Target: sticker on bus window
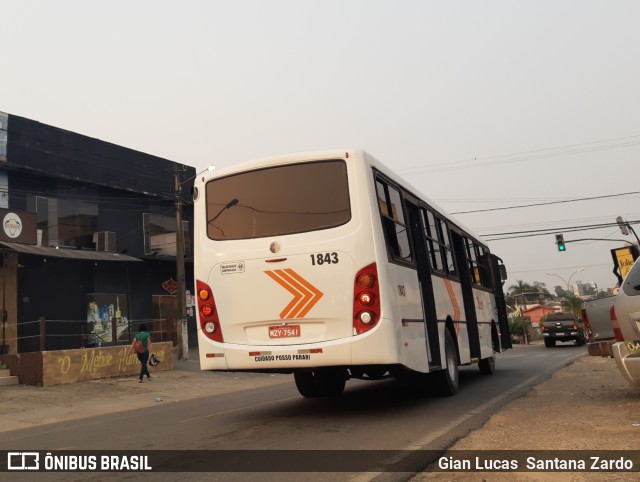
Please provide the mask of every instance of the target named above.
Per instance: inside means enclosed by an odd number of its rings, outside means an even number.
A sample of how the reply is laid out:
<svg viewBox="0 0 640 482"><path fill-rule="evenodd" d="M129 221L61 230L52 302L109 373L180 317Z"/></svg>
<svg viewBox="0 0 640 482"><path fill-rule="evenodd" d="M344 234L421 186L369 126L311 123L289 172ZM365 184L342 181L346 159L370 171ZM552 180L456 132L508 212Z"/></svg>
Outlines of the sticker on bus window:
<svg viewBox="0 0 640 482"><path fill-rule="evenodd" d="M233 262L221 263L220 270L221 274L225 274L244 273L245 269L245 263L242 261L236 261L238 262Z"/></svg>

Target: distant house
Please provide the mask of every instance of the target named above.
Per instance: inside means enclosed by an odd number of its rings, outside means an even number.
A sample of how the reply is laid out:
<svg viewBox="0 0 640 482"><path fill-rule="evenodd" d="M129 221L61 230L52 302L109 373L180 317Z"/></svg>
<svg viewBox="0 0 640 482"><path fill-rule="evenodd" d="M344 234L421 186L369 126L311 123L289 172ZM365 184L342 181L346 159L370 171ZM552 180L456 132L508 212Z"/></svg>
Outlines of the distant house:
<svg viewBox="0 0 640 482"><path fill-rule="evenodd" d="M522 315L530 319L531 321L532 328L537 328L541 319L548 314L560 311L557 307L544 305L536 305L534 306L522 311Z"/></svg>

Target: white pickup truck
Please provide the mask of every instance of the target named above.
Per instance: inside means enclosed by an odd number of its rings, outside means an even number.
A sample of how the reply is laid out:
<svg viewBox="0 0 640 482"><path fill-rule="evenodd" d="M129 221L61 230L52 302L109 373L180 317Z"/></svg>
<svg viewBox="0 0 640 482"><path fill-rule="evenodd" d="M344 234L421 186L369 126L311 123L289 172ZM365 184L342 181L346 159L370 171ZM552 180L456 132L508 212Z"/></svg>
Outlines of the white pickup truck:
<svg viewBox="0 0 640 482"><path fill-rule="evenodd" d="M631 385L640 387L640 259L638 259L628 273L615 299L615 303L611 312L611 318L618 328L623 341L618 342L612 345L613 356L622 374Z"/></svg>
<svg viewBox="0 0 640 482"><path fill-rule="evenodd" d="M611 319L611 312L616 296L610 296L608 297L584 301L582 307L582 318L589 332L588 347L589 354L593 356L612 357L611 345L617 341L621 341L622 337L617 337Z"/></svg>

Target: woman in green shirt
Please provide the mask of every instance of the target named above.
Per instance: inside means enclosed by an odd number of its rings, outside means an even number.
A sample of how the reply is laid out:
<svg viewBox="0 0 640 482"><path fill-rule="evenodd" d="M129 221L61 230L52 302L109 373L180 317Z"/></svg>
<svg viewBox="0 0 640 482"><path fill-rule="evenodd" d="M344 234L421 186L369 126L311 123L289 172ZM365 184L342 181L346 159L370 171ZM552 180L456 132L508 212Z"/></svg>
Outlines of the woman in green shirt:
<svg viewBox="0 0 640 482"><path fill-rule="evenodd" d="M139 332L135 335L129 351L130 353L135 351L141 364L141 369L139 377L139 383L142 383L145 374L150 381L151 377L147 367L147 363L149 359L149 355L152 348L151 336L147 329L146 324L139 324Z"/></svg>

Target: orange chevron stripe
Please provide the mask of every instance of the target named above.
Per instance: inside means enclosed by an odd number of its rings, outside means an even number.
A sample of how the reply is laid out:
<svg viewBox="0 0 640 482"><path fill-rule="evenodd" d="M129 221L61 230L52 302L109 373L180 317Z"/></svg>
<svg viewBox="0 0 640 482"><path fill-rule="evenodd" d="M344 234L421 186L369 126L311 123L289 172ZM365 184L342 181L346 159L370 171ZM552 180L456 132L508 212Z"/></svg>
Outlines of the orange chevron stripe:
<svg viewBox="0 0 640 482"><path fill-rule="evenodd" d="M299 297L294 299L290 305L295 301L295 304L285 318L296 318L299 313L301 309L308 301L311 294L308 290L293 277L292 276L290 270L285 270L279 273L300 295Z"/></svg>
<svg viewBox="0 0 640 482"><path fill-rule="evenodd" d="M297 281L306 289L309 296L299 303L300 311L297 313L297 317L303 318L317 303L324 294L314 286L310 284L307 280L303 278L292 269L286 269L285 271Z"/></svg>
<svg viewBox="0 0 640 482"><path fill-rule="evenodd" d="M313 308L323 295L323 293L293 270L291 268L283 270L264 271L267 275L292 294L293 298L283 310L280 314L280 319L303 318Z"/></svg>
<svg viewBox="0 0 640 482"><path fill-rule="evenodd" d="M456 296L450 281L451 280L445 279L444 282L448 292L454 311L454 321L460 321L460 311L458 305Z"/></svg>
<svg viewBox="0 0 640 482"><path fill-rule="evenodd" d="M459 324L460 316L460 312L454 290L449 279L445 279L444 282L454 310L453 317L454 315L454 327L456 336L459 336L460 328L460 322Z"/></svg>
<svg viewBox="0 0 640 482"><path fill-rule="evenodd" d="M294 297L288 305L284 308L280 314L280 319L285 319L290 311L295 305L302 297L302 294L289 285L287 281L280 278L282 270L276 270L274 271L265 271L266 274L292 294Z"/></svg>

